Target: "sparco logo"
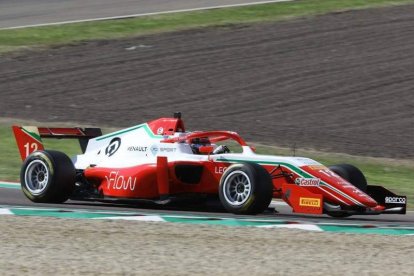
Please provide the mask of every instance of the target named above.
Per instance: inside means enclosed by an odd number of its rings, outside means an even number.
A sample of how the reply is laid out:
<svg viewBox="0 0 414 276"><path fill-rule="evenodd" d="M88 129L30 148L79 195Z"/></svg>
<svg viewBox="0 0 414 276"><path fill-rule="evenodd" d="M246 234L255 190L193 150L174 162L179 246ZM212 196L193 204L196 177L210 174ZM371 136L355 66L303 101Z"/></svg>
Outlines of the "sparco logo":
<svg viewBox="0 0 414 276"><path fill-rule="evenodd" d="M320 184L320 179L318 178L297 178L294 182L300 186L319 186Z"/></svg>
<svg viewBox="0 0 414 276"><path fill-rule="evenodd" d="M385 203L398 203L405 204L406 202L406 198L402 197L385 197Z"/></svg>

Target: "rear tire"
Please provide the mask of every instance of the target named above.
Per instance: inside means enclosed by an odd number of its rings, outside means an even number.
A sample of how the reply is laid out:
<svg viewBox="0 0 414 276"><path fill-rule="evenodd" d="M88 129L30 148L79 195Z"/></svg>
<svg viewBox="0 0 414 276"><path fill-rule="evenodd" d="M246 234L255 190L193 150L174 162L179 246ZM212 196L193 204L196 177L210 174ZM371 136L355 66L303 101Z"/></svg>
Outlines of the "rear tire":
<svg viewBox="0 0 414 276"><path fill-rule="evenodd" d="M251 215L261 213L269 206L273 195L273 187L272 180L268 172L263 167L258 164L252 163L233 164L225 171L220 180L219 193L220 201L227 211L236 214L245 214Z"/></svg>
<svg viewBox="0 0 414 276"><path fill-rule="evenodd" d="M47 150L42 151L36 151L27 157L22 166L20 175L22 191L31 201L41 203L62 203L66 201L72 193L75 186L75 178L76 174L74 166L69 157L63 153L57 151Z"/></svg>

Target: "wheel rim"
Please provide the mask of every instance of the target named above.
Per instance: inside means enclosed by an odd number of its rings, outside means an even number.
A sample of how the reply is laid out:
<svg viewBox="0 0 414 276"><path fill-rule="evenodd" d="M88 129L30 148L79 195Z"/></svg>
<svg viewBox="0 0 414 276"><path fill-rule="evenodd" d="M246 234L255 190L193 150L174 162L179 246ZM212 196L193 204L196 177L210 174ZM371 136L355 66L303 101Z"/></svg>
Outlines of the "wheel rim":
<svg viewBox="0 0 414 276"><path fill-rule="evenodd" d="M46 165L43 161L39 160L33 160L27 167L25 173L25 183L26 187L32 194L36 195L41 193L46 189L49 178L49 171Z"/></svg>
<svg viewBox="0 0 414 276"><path fill-rule="evenodd" d="M228 203L235 206L239 206L245 203L249 198L251 194L251 183L249 178L245 172L241 171L234 171L229 174L224 181L223 189L223 193L225 198Z"/></svg>

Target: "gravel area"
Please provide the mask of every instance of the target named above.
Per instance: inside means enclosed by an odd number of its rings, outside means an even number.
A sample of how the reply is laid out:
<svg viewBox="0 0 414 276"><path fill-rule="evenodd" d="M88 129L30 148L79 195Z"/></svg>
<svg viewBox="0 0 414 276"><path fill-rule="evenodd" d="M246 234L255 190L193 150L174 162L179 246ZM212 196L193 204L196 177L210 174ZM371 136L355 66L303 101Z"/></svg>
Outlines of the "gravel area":
<svg viewBox="0 0 414 276"><path fill-rule="evenodd" d="M160 275L355 275L413 275L412 257L414 253L414 238L410 236L361 235L314 232L286 229L267 229L193 225L123 221L56 219L52 218L0 216L0 274L5 275Z"/></svg>

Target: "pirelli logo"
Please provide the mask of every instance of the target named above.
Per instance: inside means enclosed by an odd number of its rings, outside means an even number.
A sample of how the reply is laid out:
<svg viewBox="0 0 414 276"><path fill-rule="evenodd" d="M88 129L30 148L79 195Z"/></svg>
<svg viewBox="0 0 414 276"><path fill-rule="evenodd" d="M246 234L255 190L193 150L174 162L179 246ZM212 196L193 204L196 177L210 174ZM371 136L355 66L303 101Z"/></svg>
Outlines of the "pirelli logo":
<svg viewBox="0 0 414 276"><path fill-rule="evenodd" d="M320 208L321 206L321 200L317 198L314 198L300 197L299 201L299 205L301 206L312 207Z"/></svg>

